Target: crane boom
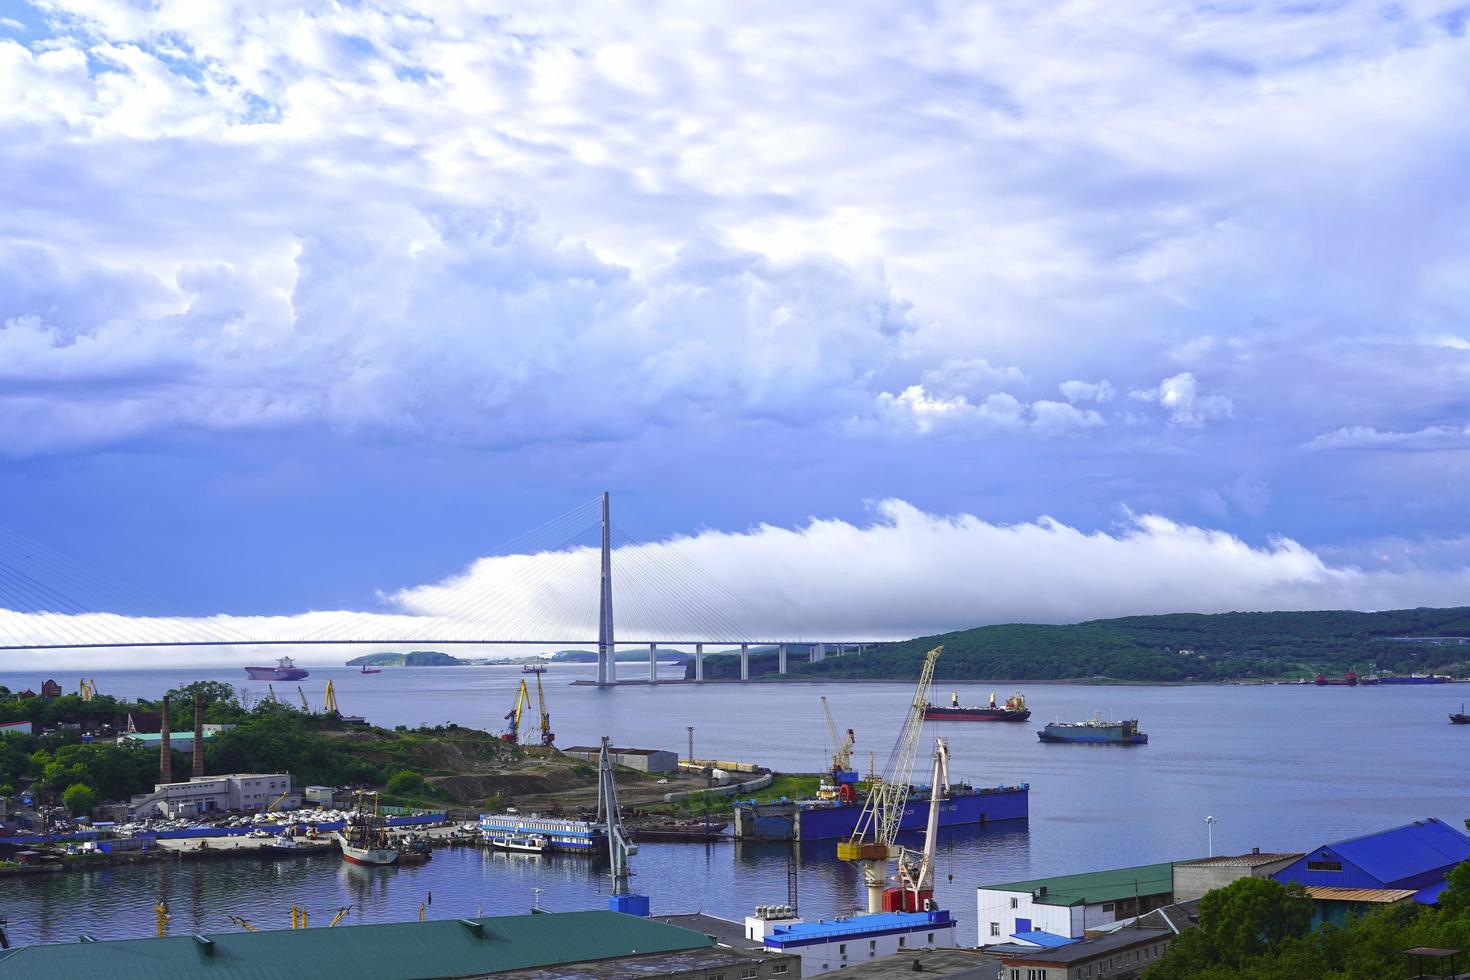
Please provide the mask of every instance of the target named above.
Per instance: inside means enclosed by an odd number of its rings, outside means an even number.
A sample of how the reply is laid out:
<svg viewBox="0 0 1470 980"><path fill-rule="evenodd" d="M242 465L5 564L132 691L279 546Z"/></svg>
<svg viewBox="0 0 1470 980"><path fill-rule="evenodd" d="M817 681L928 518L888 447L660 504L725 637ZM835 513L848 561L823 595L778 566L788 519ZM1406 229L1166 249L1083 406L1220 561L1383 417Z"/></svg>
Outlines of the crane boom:
<svg viewBox="0 0 1470 980"><path fill-rule="evenodd" d="M909 793L913 766L921 734L935 663L943 648L939 646L929 651L925 658L916 687L892 754L883 775L871 780L867 796L851 837L838 843L838 859L856 863L862 868L870 913L883 911L883 891L888 881L888 863L895 855L895 841Z"/></svg>
<svg viewBox="0 0 1470 980"><path fill-rule="evenodd" d="M540 720L540 737L543 745L550 746L554 743L555 736L550 727L549 714L546 707L540 672L535 674Z"/></svg>
<svg viewBox="0 0 1470 980"><path fill-rule="evenodd" d="M524 709L529 702L529 692L524 678L522 677L511 710L506 713L505 718L509 723L501 736L502 740L514 745L519 743L519 733L521 718Z"/></svg>
<svg viewBox="0 0 1470 980"><path fill-rule="evenodd" d="M832 716L826 697L821 695L821 702L833 749L833 769L851 770L851 756L855 739L853 729L848 729L845 739L841 736Z"/></svg>
<svg viewBox="0 0 1470 980"><path fill-rule="evenodd" d="M298 693L300 700L303 713L310 713L310 707L303 689L299 684L298 687Z"/></svg>
<svg viewBox="0 0 1470 980"><path fill-rule="evenodd" d="M332 680L328 679L325 690L323 712L327 714L340 714Z"/></svg>
<svg viewBox="0 0 1470 980"><path fill-rule="evenodd" d="M900 883L905 892L904 910L915 911L925 910L925 901L933 896L933 871L935 859L940 804L948 795L949 788L948 751L946 743L937 737L934 751L929 811L923 851L916 853L905 848L901 851L898 864Z"/></svg>

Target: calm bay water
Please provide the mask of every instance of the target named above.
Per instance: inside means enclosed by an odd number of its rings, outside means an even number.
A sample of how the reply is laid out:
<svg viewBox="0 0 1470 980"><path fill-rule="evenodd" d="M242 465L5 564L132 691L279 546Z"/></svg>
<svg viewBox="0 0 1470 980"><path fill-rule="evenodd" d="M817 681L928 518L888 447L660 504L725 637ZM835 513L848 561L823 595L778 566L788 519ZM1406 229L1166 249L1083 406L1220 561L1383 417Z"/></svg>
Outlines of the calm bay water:
<svg viewBox="0 0 1470 980"><path fill-rule="evenodd" d="M1030 782L1032 819L1022 828L947 833L940 845L938 896L961 919L963 940L975 940L974 887L987 882L1205 855L1205 815L1213 815L1216 852L1297 849L1431 815L1457 823L1470 814L1470 729L1446 723L1468 691L1464 686L1347 688L1032 685L1024 689L1034 713L1031 724L928 724L926 733L946 736L952 753L952 775L979 785ZM148 867L0 881L0 902L13 942L70 941L83 932L110 937L151 935L153 904L164 896L174 913L174 932L228 929L231 913L265 926L287 926L293 901L323 924L340 905L354 905L348 923L411 919L432 892L429 917L523 912L536 900L553 909L601 907L609 886L603 871L577 858L511 856L445 848L425 867L365 871L318 858L264 865L249 861ZM620 744L686 751L686 724L695 726L695 755L756 762L788 771L816 771L830 752L818 696L827 695L840 728L854 727L862 769L871 751L884 763L912 691L911 684L723 684L599 689L568 684L593 675L592 667L558 666L543 678L558 744L592 744L604 733ZM513 667L406 668L365 676L349 668L315 668L302 686L314 705L331 677L343 710L385 725L452 722L484 728L498 728L522 675ZM646 845L634 860L638 889L651 896L655 913L701 909L738 918L756 903L785 901L787 850L783 845ZM808 915L834 914L860 901L858 877L828 846L808 845L799 854L801 903ZM1094 712L1139 718L1152 743L1136 748L1040 744L1034 731L1049 719L1080 720ZM95 672L104 694L156 697L172 685L198 679L221 679L261 697L266 685L243 680L243 670L180 669ZM958 689L963 703L979 703L1000 685L939 684L936 698ZM43 674L0 672L0 684L38 688ZM277 685L277 696L295 695L295 685Z"/></svg>

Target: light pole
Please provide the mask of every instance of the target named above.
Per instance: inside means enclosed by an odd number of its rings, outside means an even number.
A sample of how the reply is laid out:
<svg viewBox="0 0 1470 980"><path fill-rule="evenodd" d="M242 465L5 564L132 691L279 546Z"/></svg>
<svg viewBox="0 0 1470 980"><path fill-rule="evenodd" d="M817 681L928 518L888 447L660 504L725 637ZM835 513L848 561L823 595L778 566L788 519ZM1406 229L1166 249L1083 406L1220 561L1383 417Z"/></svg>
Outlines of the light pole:
<svg viewBox="0 0 1470 980"><path fill-rule="evenodd" d="M1204 818L1204 822L1207 828L1208 846L1208 855L1213 858L1213 825L1217 820L1212 816L1208 815Z"/></svg>

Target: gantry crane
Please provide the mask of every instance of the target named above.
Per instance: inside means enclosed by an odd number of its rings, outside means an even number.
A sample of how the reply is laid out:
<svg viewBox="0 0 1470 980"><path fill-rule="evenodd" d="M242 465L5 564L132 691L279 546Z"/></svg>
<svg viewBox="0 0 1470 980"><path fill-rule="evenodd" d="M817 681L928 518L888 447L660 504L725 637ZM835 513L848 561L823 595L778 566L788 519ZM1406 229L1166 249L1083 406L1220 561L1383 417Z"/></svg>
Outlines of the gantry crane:
<svg viewBox="0 0 1470 980"><path fill-rule="evenodd" d="M553 745L555 736L550 727L549 714L546 707L540 672L535 675L536 681L540 720L540 736L542 745L547 746Z"/></svg>
<svg viewBox="0 0 1470 980"><path fill-rule="evenodd" d="M505 719L510 723L501 735L501 739L512 745L519 745L519 733L521 716L524 709L529 704L529 692L525 681L522 677L511 710L506 713Z"/></svg>
<svg viewBox="0 0 1470 980"><path fill-rule="evenodd" d="M846 803L856 802L856 785L858 781L858 774L852 769L851 758L855 740L854 729L847 729L845 738L839 735L839 731L834 722L826 697L820 698L833 749L831 772L832 780L832 791L838 799Z"/></svg>
<svg viewBox="0 0 1470 980"><path fill-rule="evenodd" d="M937 737L931 776L929 808L923 850L918 852L901 847L898 859L898 880L900 888L897 904L902 911L926 911L931 908L933 892L933 876L940 806L949 791L948 750L944 741Z"/></svg>
<svg viewBox="0 0 1470 980"><path fill-rule="evenodd" d="M895 843L910 789L911 775L921 733L935 663L943 648L939 646L927 653L906 717L884 774L871 777L867 796L851 837L838 843L837 855L840 860L852 862L861 868L868 895L868 911L875 914L884 911L884 892L888 882L888 864L897 854Z"/></svg>

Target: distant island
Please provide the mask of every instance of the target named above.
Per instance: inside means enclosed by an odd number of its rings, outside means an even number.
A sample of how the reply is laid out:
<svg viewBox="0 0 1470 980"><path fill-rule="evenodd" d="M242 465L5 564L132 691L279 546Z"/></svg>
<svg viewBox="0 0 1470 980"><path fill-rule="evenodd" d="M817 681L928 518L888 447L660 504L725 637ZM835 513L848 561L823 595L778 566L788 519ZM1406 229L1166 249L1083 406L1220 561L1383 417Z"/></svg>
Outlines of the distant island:
<svg viewBox="0 0 1470 980"><path fill-rule="evenodd" d="M596 651L564 650L553 654L549 660L556 662L594 663L598 660ZM618 651L615 656L616 662L646 663L648 656L647 648ZM658 652L658 659L662 662L673 662L686 663L692 661L693 655L687 652L660 648Z"/></svg>
<svg viewBox="0 0 1470 980"><path fill-rule="evenodd" d="M1156 682L1260 681L1311 678L1320 672L1338 678L1347 671L1406 674L1417 673L1470 674L1470 606L1366 612L1344 611L1271 612L1134 616L1061 625L1021 624L994 625L869 646L863 655L830 656L818 664L808 664L805 645L788 646L788 669L795 677L845 679L911 679L918 674L925 651L941 643L946 647L935 668L937 680L1078 680ZM739 676L739 656L706 655L705 676L711 680ZM777 657L773 647L751 649L751 675L776 674Z"/></svg>
<svg viewBox="0 0 1470 980"><path fill-rule="evenodd" d="M406 653L375 653L357 657L347 661L346 666L394 667L457 666L472 664L473 661L461 659L439 651L414 651Z"/></svg>

